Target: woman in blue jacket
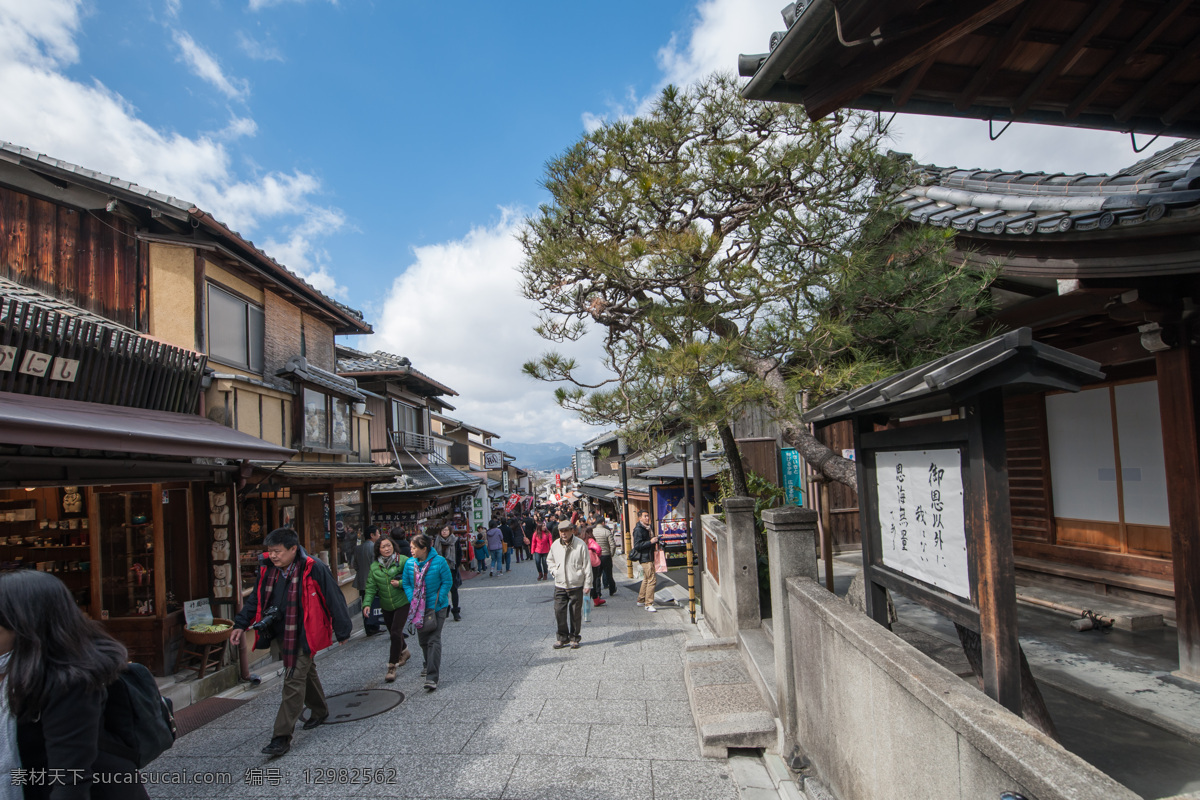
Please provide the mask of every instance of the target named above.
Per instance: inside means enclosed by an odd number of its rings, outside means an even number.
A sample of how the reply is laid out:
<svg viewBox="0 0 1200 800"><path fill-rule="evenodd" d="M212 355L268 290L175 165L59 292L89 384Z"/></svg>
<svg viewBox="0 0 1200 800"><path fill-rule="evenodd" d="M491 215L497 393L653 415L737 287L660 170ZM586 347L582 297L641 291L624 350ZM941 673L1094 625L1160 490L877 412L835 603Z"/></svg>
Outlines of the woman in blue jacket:
<svg viewBox="0 0 1200 800"><path fill-rule="evenodd" d="M424 688L429 692L436 690L438 684L441 653L441 632L449 611L449 597L452 584L452 573L445 559L432 550L430 538L424 534L418 534L412 538L410 545L412 556L404 565L402 585L410 603L409 621L418 629L418 640L423 652L425 667L422 673L427 679Z"/></svg>

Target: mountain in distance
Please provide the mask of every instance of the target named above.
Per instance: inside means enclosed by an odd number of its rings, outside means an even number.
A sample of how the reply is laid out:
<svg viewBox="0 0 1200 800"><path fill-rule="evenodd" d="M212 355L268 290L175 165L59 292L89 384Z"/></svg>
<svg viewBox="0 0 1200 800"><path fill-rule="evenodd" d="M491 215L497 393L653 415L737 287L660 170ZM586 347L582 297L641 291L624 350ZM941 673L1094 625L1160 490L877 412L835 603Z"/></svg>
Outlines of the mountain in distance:
<svg viewBox="0 0 1200 800"><path fill-rule="evenodd" d="M547 471L567 470L571 468L574 450L572 446L560 442L552 443L522 443L502 441L495 443L515 459L514 464L523 469L534 471L542 470Z"/></svg>

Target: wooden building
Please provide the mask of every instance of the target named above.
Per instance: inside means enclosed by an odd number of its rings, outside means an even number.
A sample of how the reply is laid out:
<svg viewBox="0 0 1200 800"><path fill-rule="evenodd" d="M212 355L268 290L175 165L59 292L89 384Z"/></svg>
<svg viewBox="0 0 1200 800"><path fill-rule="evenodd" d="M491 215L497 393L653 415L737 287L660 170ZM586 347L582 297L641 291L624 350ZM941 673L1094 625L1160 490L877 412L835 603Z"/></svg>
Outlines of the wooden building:
<svg viewBox="0 0 1200 800"><path fill-rule="evenodd" d="M59 415L80 435L64 456L63 423L37 422L26 435L11 424L0 442L44 459L12 480L29 488L134 486L87 489L84 507L100 527L102 544L112 538L114 550L91 554L90 571L103 575L120 557L148 563L147 552L166 560L128 570L137 592L93 595L87 609L121 635L135 657L160 672L171 670L182 623L181 603L209 596L217 613L230 617L249 587L263 535L276 526L295 526L307 551L329 562L345 586L354 578L337 552L369 515L369 485L395 479L397 470L371 461L371 416L356 384L335 374L334 336L372 332L359 313L327 297L195 205L17 146L0 142L0 275L6 300L23 300L35 309L61 304L59 328L46 329L48 317L8 311L8 335L41 337L34 352L53 353L90 371L74 382L49 378L46 402L105 403L184 414L200 434L170 447L156 441L154 429L139 427L140 414L123 411L93 425L83 413ZM85 444L105 425L125 434L131 446ZM98 467L97 455L127 451L131 454L116 472ZM11 392L38 394L19 363ZM57 523L47 494L32 521ZM213 442L239 442L242 450L213 452ZM134 531L133 540L119 547L119 531ZM28 517L30 510L15 500L14 516ZM187 461L167 465L135 454ZM18 401L10 398L6 406L17 419Z"/></svg>
<svg viewBox="0 0 1200 800"><path fill-rule="evenodd" d="M1038 340L1100 362L1107 378L1076 395L1040 394L1007 404L1014 546L1018 568L1162 603L1179 630L1179 675L1200 681L1200 370L1194 321L1200 274L1196 235L1200 221L1200 147L1188 140L1113 175L1071 175L929 168L902 199L912 222L953 228L963 256L998 260L1003 272L994 289L1002 307L996 321L1007 327L1031 326ZM814 120L844 107L1029 122L1190 137L1200 134L1200 65L1194 57L1200 26L1200 2L1149 3L1064 0L985 0L957 3L810 0L784 8L785 29L772 36L770 53L741 58L746 98L801 103Z"/></svg>

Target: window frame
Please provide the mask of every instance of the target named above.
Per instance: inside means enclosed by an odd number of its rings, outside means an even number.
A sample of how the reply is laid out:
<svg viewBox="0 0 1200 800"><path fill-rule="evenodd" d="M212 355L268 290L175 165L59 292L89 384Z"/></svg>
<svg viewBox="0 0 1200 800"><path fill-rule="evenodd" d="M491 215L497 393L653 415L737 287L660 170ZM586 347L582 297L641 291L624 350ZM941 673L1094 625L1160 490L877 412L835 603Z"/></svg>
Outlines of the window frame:
<svg viewBox="0 0 1200 800"><path fill-rule="evenodd" d="M230 288L211 280L207 280L204 301L206 333L205 350L210 360L260 375L265 371L265 309L262 305ZM228 299L241 304L245 308L244 317L246 348L244 361L213 352L212 332L214 329L212 296L214 291L222 293ZM257 314L259 325L257 337L251 319L253 312ZM254 341L258 340L257 364L254 363Z"/></svg>
<svg viewBox="0 0 1200 800"><path fill-rule="evenodd" d="M297 448L305 451L335 454L351 454L355 452L354 399L332 393L323 387L307 383L299 383L296 404L297 409L295 431ZM309 442L307 420L308 392L324 398L324 414L325 421L324 440L320 442ZM335 412L338 403L342 403L345 409L346 429L346 446L342 447L334 442Z"/></svg>

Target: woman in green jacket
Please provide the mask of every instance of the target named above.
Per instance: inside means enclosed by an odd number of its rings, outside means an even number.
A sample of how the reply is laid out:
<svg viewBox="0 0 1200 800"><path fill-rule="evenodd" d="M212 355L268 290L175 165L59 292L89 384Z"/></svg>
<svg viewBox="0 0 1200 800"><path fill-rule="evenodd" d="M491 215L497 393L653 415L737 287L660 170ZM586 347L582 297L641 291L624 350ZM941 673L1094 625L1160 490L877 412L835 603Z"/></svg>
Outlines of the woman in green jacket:
<svg viewBox="0 0 1200 800"><path fill-rule="evenodd" d="M408 661L411 651L405 647L404 629L410 606L405 592L401 585L402 572L407 558L399 552L392 537L382 536L375 543L375 559L370 566L363 603L364 617L368 616L374 599L379 598L385 626L390 631L391 643L385 682L395 681L396 669Z"/></svg>

